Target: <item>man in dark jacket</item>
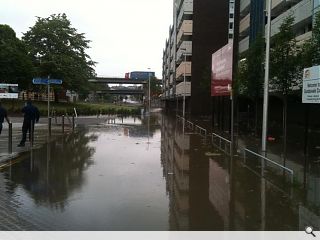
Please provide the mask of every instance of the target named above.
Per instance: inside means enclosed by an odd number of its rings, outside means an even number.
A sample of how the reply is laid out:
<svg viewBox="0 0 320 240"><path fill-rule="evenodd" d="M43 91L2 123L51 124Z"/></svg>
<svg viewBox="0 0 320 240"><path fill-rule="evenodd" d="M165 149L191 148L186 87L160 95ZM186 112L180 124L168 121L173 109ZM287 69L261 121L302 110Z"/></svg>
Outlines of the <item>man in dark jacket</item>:
<svg viewBox="0 0 320 240"><path fill-rule="evenodd" d="M31 100L28 100L26 106L22 108L22 113L24 113L24 119L22 127L22 139L18 147L22 147L25 146L27 132L29 132L29 141L33 140L34 128L35 122L38 122L40 117L40 115L39 111L37 107L33 106ZM32 128L32 132L31 130Z"/></svg>
<svg viewBox="0 0 320 240"><path fill-rule="evenodd" d="M7 112L5 108L3 107L2 106L1 99L0 102L0 136L2 131L3 125L4 120L5 118L9 125L9 121L10 122L8 117L7 116Z"/></svg>

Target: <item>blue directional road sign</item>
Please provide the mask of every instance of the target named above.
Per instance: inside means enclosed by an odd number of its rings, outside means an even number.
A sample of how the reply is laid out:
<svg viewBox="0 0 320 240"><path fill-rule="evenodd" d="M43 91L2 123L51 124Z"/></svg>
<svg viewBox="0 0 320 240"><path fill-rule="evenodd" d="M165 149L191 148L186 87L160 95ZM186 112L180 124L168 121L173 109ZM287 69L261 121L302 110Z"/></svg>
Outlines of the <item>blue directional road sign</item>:
<svg viewBox="0 0 320 240"><path fill-rule="evenodd" d="M40 84L44 85L53 84L61 85L62 84L62 80L60 79L49 79L39 78L35 78L32 80L33 84Z"/></svg>

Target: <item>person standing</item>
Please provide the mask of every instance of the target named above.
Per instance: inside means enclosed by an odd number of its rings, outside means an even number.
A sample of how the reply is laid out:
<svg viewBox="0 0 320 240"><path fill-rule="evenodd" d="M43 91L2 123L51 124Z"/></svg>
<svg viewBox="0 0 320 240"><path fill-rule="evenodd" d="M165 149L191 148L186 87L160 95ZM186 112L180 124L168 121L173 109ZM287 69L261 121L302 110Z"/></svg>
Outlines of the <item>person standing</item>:
<svg viewBox="0 0 320 240"><path fill-rule="evenodd" d="M3 125L4 120L5 118L9 125L9 121L10 122L8 117L7 116L7 112L5 108L3 107L2 106L1 99L0 102L0 136L2 131Z"/></svg>
<svg viewBox="0 0 320 240"><path fill-rule="evenodd" d="M32 104L31 100L28 100L26 106L25 105L22 109L22 113L24 113L24 118L22 128L22 139L18 147L22 147L25 146L27 132L29 132L29 139L30 143L32 139L33 142L34 127L35 123L38 123L40 116L40 114L38 108Z"/></svg>

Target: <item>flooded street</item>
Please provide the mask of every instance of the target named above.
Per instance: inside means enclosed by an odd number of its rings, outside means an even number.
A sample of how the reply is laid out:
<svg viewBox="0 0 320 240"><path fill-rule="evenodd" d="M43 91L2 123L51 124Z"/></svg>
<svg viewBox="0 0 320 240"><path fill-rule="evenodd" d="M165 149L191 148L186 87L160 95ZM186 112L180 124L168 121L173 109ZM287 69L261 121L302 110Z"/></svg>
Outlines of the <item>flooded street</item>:
<svg viewBox="0 0 320 240"><path fill-rule="evenodd" d="M147 118L125 118L119 123L80 126L78 132L67 136L26 154L0 172L0 230L7 230L149 230L303 230L307 224L312 224L316 230L320 230L320 188L318 171L312 171L304 177L297 171L292 183L287 173L263 165L252 157L244 161L240 152L232 158L213 145L210 138L202 136L188 129L183 129L178 119L158 114Z"/></svg>

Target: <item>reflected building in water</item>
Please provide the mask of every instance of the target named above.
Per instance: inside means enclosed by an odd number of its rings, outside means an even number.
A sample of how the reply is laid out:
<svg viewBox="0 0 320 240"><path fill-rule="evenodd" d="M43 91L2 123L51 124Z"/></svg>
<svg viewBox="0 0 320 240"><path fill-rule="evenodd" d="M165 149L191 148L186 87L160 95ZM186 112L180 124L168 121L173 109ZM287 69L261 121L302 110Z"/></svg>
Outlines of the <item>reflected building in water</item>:
<svg viewBox="0 0 320 240"><path fill-rule="evenodd" d="M163 116L161 127L162 132L161 147L161 159L164 171L164 175L167 181L167 191L169 196L170 206L169 223L170 221L170 230L206 230L219 229L221 221L217 212L211 205L208 197L209 191L208 172L208 162L203 159L204 154L202 142L198 135L189 134L185 134L181 128L181 124L174 119Z"/></svg>
<svg viewBox="0 0 320 240"><path fill-rule="evenodd" d="M190 225L189 216L190 207L189 190L189 162L190 136L185 135L184 137L180 132L176 131L175 121L163 116L161 126L162 135L161 142L161 159L164 173L167 183L167 190L170 201L170 210L169 221L171 230L188 230Z"/></svg>
<svg viewBox="0 0 320 240"><path fill-rule="evenodd" d="M303 230L306 225L311 225L316 229L320 229L319 212L319 178L311 179L309 176L306 192L302 193L299 187L285 184L277 178L273 179L268 175L264 175L267 169L244 163L242 158L238 156L231 159L198 135L182 130L182 123L172 118L163 115L161 125L162 136L161 143L161 158L164 174L167 181L167 192L169 196L170 206L169 222L171 230L294 230Z"/></svg>

